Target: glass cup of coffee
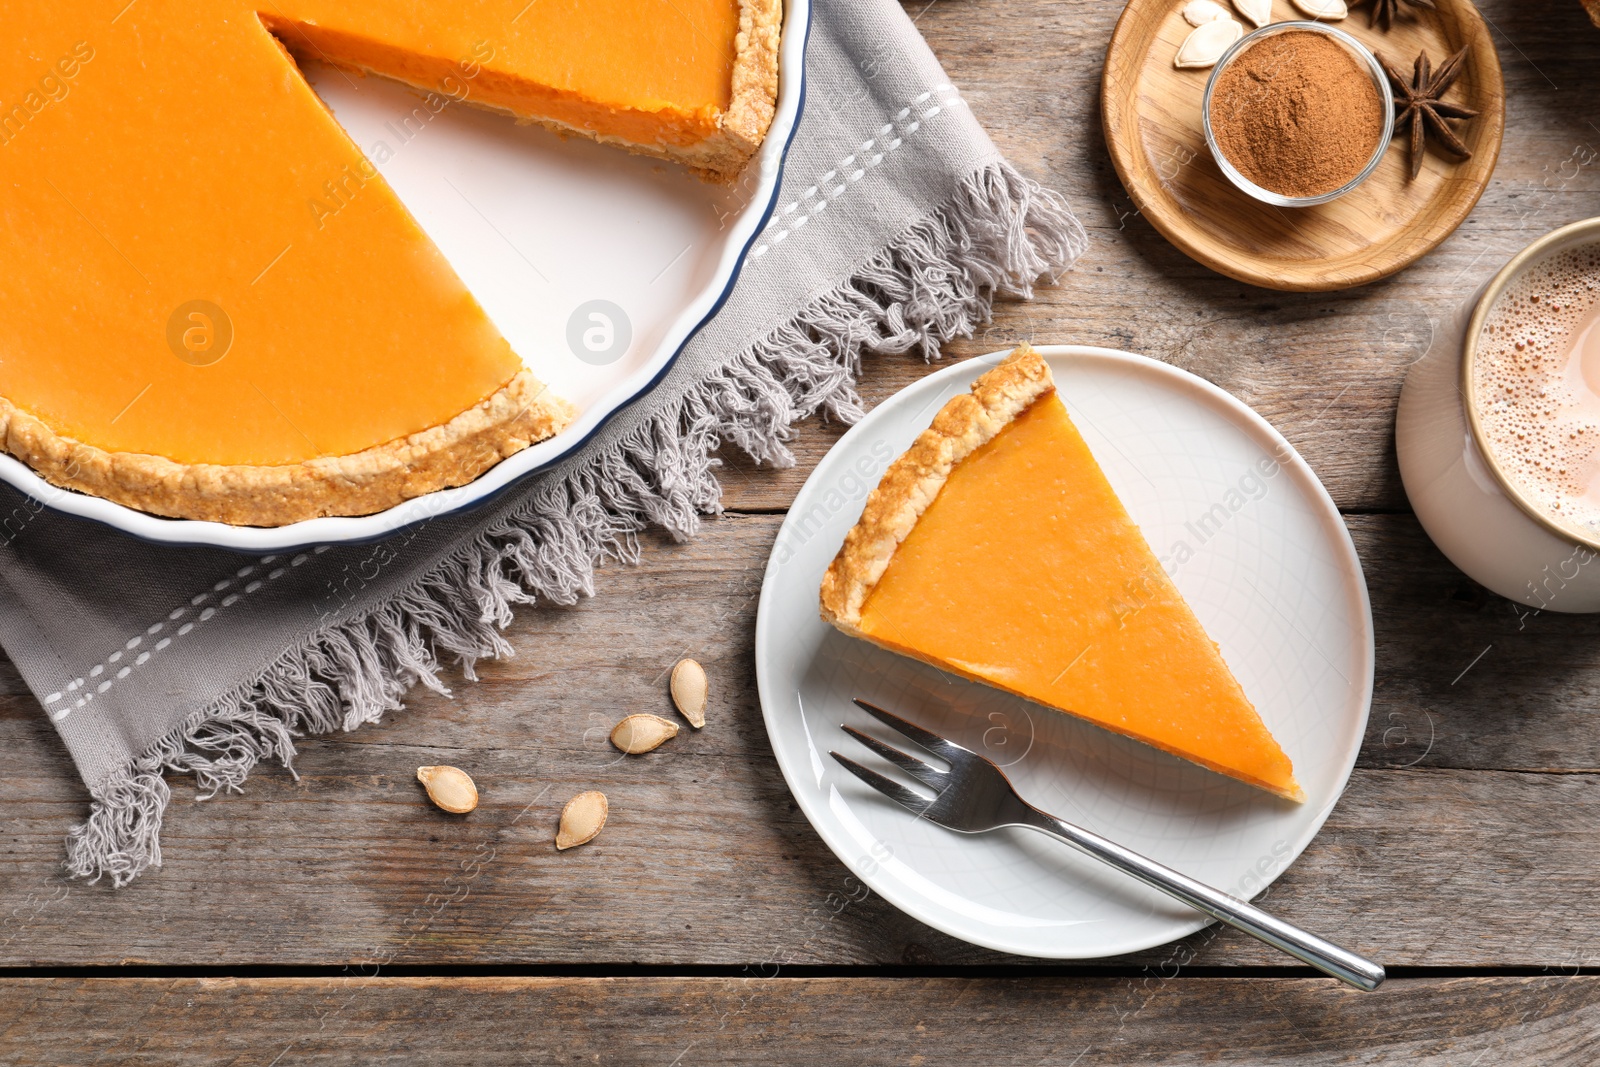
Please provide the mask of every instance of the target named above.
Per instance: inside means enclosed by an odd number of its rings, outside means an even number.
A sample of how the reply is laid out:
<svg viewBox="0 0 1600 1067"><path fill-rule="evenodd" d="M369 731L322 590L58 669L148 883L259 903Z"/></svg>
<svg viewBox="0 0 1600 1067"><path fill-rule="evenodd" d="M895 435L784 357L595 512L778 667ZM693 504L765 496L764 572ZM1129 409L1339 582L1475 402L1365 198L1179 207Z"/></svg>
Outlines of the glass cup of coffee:
<svg viewBox="0 0 1600 1067"><path fill-rule="evenodd" d="M1402 391L1396 425L1396 445L1404 487L1420 522L1442 552L1466 574L1496 593L1535 609L1566 612L1600 612L1600 218L1596 218L1566 226L1533 243L1501 269L1457 315L1437 330L1427 355L1410 370Z"/></svg>

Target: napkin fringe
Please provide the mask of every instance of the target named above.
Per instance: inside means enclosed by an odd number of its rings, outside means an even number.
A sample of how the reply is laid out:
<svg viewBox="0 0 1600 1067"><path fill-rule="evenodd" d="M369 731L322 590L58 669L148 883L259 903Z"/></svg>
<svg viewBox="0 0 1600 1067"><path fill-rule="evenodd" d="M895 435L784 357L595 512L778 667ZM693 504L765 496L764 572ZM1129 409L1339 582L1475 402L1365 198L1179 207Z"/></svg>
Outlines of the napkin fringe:
<svg viewBox="0 0 1600 1067"><path fill-rule="evenodd" d="M951 200L860 266L846 283L817 297L797 315L633 429L620 443L549 476L529 500L397 596L355 618L330 625L286 653L253 682L185 721L150 750L92 790L91 816L69 834L67 868L72 875L122 886L161 861L159 833L170 794L164 773L194 774L201 799L239 790L258 761L274 757L293 771L294 737L354 729L402 707L405 693L418 683L443 694L441 654L473 681L475 661L514 654L501 631L512 622L514 606L544 599L567 606L594 594L594 570L608 560L638 562L640 532L657 525L680 541L696 533L702 516L722 511L715 452L728 443L768 466L791 467L794 422L818 412L849 423L865 412L855 386L863 355L918 351L930 361L952 336L968 336L987 319L996 294L1030 297L1036 280L1060 276L1087 247L1087 234L1059 195L1023 177L1002 161L970 175Z"/></svg>

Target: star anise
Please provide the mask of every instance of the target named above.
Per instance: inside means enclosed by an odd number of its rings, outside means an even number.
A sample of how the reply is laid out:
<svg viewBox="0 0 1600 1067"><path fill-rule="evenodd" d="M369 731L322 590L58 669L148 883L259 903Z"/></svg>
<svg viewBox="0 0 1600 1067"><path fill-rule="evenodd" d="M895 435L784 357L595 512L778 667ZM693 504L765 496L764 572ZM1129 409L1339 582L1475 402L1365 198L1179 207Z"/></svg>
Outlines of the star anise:
<svg viewBox="0 0 1600 1067"><path fill-rule="evenodd" d="M1426 135L1430 132L1449 150L1463 160L1471 159L1471 152L1445 120L1473 118L1478 112L1465 105L1443 101L1442 97L1453 85L1462 71L1467 48L1463 47L1433 71L1426 52L1419 52L1410 80L1382 56L1378 57L1395 90L1396 117L1393 130L1397 135L1410 124L1410 180L1419 176L1424 153Z"/></svg>
<svg viewBox="0 0 1600 1067"><path fill-rule="evenodd" d="M1370 2L1369 19L1369 26L1381 24L1384 31L1388 32L1392 25L1396 14L1413 7L1435 9L1435 0L1356 0L1354 7L1364 2Z"/></svg>

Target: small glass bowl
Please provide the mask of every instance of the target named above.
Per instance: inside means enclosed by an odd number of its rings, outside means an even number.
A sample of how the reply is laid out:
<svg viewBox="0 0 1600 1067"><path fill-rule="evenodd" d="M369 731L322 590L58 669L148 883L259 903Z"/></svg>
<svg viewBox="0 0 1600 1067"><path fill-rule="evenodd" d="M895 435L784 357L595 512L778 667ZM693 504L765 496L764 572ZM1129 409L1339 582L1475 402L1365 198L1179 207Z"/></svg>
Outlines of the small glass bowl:
<svg viewBox="0 0 1600 1067"><path fill-rule="evenodd" d="M1306 207L1329 202L1349 192L1361 184L1374 172L1389 146L1393 134L1394 116L1393 94L1387 76L1371 51L1350 34L1321 22L1289 21L1270 24L1245 35L1227 50L1214 66L1206 85L1202 104L1205 139L1218 166L1234 185L1255 199L1280 207ZM1313 32L1328 36L1341 44L1361 61L1369 73L1382 101L1383 123L1379 139L1367 164L1346 184L1325 193L1309 197L1292 197L1268 190L1250 181L1230 162L1217 143L1211 124L1211 106L1213 94L1220 75L1244 51L1268 36L1295 31Z"/></svg>

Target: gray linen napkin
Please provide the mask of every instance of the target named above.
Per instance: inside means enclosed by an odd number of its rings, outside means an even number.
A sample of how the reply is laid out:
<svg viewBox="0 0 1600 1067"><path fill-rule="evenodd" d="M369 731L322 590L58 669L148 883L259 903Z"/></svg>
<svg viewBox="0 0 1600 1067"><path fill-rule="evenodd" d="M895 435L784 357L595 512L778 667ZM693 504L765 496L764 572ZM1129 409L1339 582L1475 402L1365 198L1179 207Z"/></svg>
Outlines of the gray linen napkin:
<svg viewBox="0 0 1600 1067"><path fill-rule="evenodd" d="M221 551L157 547L58 513L6 489L0 494L0 641L56 726L89 792L90 816L69 834L67 866L74 875L125 883L160 860L159 829L170 794L162 773L193 773L203 794L238 789L263 757L291 760L295 735L353 729L395 708L416 682L437 688L440 657L463 665L511 651L501 634L515 604L593 595L596 562L637 557L636 533L653 523L686 538L721 500L710 453L728 441L773 466L793 463L784 443L795 420L819 411L849 421L862 413L853 384L862 354L918 349L931 358L942 341L984 321L997 291L1027 296L1033 281L1063 272L1086 246L1085 233L1060 197L1022 178L1004 162L895 0L815 0L807 61L807 100L772 222L757 241L729 304L688 346L667 378L578 454L522 488L470 514L435 520L379 543L252 558Z"/></svg>

